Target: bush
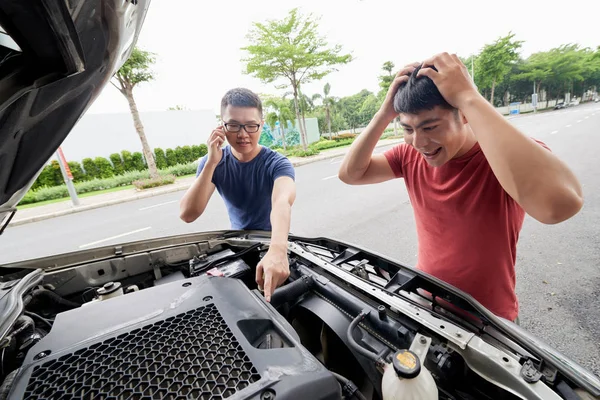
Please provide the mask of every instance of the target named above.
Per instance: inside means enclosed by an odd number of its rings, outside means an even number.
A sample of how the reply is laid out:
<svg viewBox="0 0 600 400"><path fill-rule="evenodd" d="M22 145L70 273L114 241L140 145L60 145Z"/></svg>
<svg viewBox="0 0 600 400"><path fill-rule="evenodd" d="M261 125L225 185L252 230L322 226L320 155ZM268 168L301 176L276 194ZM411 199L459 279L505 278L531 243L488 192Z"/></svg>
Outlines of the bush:
<svg viewBox="0 0 600 400"><path fill-rule="evenodd" d="M208 149L206 144L203 144L199 145L195 145L191 146L192 152L193 161L195 161L204 156L208 153Z"/></svg>
<svg viewBox="0 0 600 400"><path fill-rule="evenodd" d="M183 176L195 174L197 170L198 165L197 161L192 163L182 164L169 167L159 172L162 174L171 174L177 176Z"/></svg>
<svg viewBox="0 0 600 400"><path fill-rule="evenodd" d="M165 153L166 153L167 164L169 167L174 166L178 164L177 156L174 150L172 149L167 149Z"/></svg>
<svg viewBox="0 0 600 400"><path fill-rule="evenodd" d="M186 145L181 148L182 153L184 158L184 163L189 163L195 161L195 158L194 158L191 146Z"/></svg>
<svg viewBox="0 0 600 400"><path fill-rule="evenodd" d="M146 170L146 166L144 162L144 158L141 152L135 152L132 154L132 158L133 170L140 171Z"/></svg>
<svg viewBox="0 0 600 400"><path fill-rule="evenodd" d="M110 162L110 161L105 158L101 157L96 157L94 160L94 164L95 164L99 171L99 178L103 179L112 177L116 174L115 173L113 166Z"/></svg>
<svg viewBox="0 0 600 400"><path fill-rule="evenodd" d="M353 139L357 137L358 136L357 134L349 133L345 133L333 137L333 139L337 141L347 139Z"/></svg>
<svg viewBox="0 0 600 400"><path fill-rule="evenodd" d="M152 178L141 180L134 181L133 184L136 188L136 189L141 190L160 186L174 183L176 178L174 175L162 175L157 178L152 179Z"/></svg>
<svg viewBox="0 0 600 400"><path fill-rule="evenodd" d="M175 155L177 163L178 164L183 164L187 162L185 158L185 154L181 146L177 146L174 151L175 151Z"/></svg>
<svg viewBox="0 0 600 400"><path fill-rule="evenodd" d="M313 156L319 154L319 150L312 149L309 147L306 151L301 148L299 149L293 149L292 151L288 152L288 156L299 157L304 157Z"/></svg>
<svg viewBox="0 0 600 400"><path fill-rule="evenodd" d="M149 180L150 176L148 170L142 171L132 171L106 179L94 179L75 183L75 188L78 194L103 190L130 185L137 181ZM50 187L45 187L34 190L30 190L21 201L19 205L29 204L43 201L70 197L68 191L65 185ZM167 176L173 176L175 177L195 174L197 170L198 162L172 166L158 172L162 177Z"/></svg>
<svg viewBox="0 0 600 400"><path fill-rule="evenodd" d="M28 192L20 202L19 205L29 204L39 202L50 200L58 199L70 196L69 195L66 185L50 187L45 187L40 189L36 191L32 191Z"/></svg>
<svg viewBox="0 0 600 400"><path fill-rule="evenodd" d="M126 171L135 171L136 169L134 165L134 164L131 152L127 151L128 150L123 150L121 153L125 172Z"/></svg>
<svg viewBox="0 0 600 400"><path fill-rule="evenodd" d="M67 163L71 172L73 177L73 181L76 183L85 181L89 179L87 175L83 170L82 165L78 162L72 161Z"/></svg>
<svg viewBox="0 0 600 400"><path fill-rule="evenodd" d="M23 205L30 204L37 202L36 197L36 193L32 191L30 191L26 193L26 194L20 202L19 205Z"/></svg>
<svg viewBox="0 0 600 400"><path fill-rule="evenodd" d="M164 150L161 148L156 148L154 149L155 161L156 165L158 169L164 169L168 167L167 161Z"/></svg>
<svg viewBox="0 0 600 400"><path fill-rule="evenodd" d="M115 175L121 175L125 171L123 161L120 154L118 153L114 153L109 156L109 158L113 165Z"/></svg>
<svg viewBox="0 0 600 400"><path fill-rule="evenodd" d="M82 160L83 168L84 169L86 174L89 178L90 179L95 179L100 177L100 172L94 161L90 158L86 158Z"/></svg>
<svg viewBox="0 0 600 400"><path fill-rule="evenodd" d="M36 181L32 187L36 189L43 187L51 187L58 186L64 183L58 162L57 160L52 160L50 164L45 166L42 170Z"/></svg>

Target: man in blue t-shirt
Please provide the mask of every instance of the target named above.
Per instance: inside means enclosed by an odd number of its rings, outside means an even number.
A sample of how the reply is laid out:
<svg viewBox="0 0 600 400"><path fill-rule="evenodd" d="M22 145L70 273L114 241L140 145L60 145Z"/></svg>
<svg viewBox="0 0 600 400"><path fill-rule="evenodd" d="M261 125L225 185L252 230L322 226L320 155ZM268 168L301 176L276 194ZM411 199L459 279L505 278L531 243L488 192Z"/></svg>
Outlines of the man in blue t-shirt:
<svg viewBox="0 0 600 400"><path fill-rule="evenodd" d="M257 267L256 279L260 288L264 287L265 296L268 302L273 291L289 277L289 265L287 255L287 242L290 226L291 208L295 200L295 171L290 161L279 153L258 144L263 124L261 99L248 89L236 88L227 92L221 102L221 116L223 123L212 132L207 142L208 154L201 159L197 172L197 178L180 202L181 219L189 224L201 216L216 188L223 199L228 211L232 229L241 230L257 230L272 231L269 250ZM230 144L222 149L222 146L226 141Z"/></svg>

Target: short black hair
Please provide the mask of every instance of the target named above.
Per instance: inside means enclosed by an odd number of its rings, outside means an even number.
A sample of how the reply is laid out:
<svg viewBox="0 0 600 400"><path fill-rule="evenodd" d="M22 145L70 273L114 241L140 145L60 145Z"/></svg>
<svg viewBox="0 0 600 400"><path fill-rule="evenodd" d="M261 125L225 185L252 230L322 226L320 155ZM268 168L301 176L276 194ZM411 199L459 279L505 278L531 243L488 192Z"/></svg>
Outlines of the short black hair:
<svg viewBox="0 0 600 400"><path fill-rule="evenodd" d="M431 110L437 106L443 107L451 110L455 110L443 97L434 83L429 77L423 76L417 78L417 74L423 65L419 65L410 76L408 82L400 86L394 98L394 108L397 113L416 114L422 111ZM437 71L435 67L430 67Z"/></svg>
<svg viewBox="0 0 600 400"><path fill-rule="evenodd" d="M223 97L221 101L221 115L223 115L226 108L230 105L233 107L257 108L262 118L263 109L262 108L262 102L258 95L248 89L244 88L235 88L228 91Z"/></svg>

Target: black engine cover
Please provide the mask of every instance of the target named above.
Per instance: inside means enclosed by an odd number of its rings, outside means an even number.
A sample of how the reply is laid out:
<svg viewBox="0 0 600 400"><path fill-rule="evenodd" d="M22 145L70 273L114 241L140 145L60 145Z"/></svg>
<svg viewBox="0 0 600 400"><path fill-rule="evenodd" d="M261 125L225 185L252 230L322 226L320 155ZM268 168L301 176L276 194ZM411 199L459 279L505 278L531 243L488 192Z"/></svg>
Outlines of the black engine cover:
<svg viewBox="0 0 600 400"><path fill-rule="evenodd" d="M301 344L293 329L258 293L252 292L237 279L204 276L171 283L91 304L58 315L51 332L30 350L11 390L9 399L147 399L225 399L265 399L341 399L340 387L336 380Z"/></svg>

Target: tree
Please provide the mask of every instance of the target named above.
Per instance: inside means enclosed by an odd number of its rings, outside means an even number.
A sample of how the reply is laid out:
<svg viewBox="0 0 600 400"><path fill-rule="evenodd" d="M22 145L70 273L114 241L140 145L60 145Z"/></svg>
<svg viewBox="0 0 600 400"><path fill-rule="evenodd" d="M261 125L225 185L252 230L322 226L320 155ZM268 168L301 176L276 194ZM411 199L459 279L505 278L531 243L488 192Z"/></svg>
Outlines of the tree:
<svg viewBox="0 0 600 400"><path fill-rule="evenodd" d="M548 52L539 52L531 55L526 61L522 67L522 73L518 74L514 79L521 80L526 80L532 82L535 86L535 93L539 93L541 84L552 76L551 63Z"/></svg>
<svg viewBox="0 0 600 400"><path fill-rule="evenodd" d="M242 48L250 55L241 61L246 63L245 73L252 75L265 83L271 83L285 81L277 88L286 88L291 87L294 97L296 116L300 126L302 145L306 151L307 145L306 132L301 122L299 99L299 89L302 85L312 81L321 79L330 73L337 70L336 66L346 64L352 60L352 55L343 53L340 44L330 47L325 38L318 34L318 20L311 15L302 16L295 7L283 20L270 20L265 23L255 22L247 37L251 44Z"/></svg>
<svg viewBox="0 0 600 400"><path fill-rule="evenodd" d="M288 120L294 121L294 116L288 105L286 101L282 99L273 97L269 97L263 101L265 107L274 110L266 114L265 121L274 129L278 120L281 131L283 148L286 149L287 147L285 135L285 129Z"/></svg>
<svg viewBox="0 0 600 400"><path fill-rule="evenodd" d="M152 151L148 143L133 94L133 90L136 85L153 80L154 76L149 67L155 62L155 58L154 54L139 49L135 46L129 58L117 72L114 76L117 83L111 82L127 99L132 116L135 128L140 138L144 155L151 178L158 178L159 174L156 166Z"/></svg>
<svg viewBox="0 0 600 400"><path fill-rule="evenodd" d="M323 95L319 94L313 95L313 101L319 99L320 99L325 110L326 120L330 140L332 139L331 120L331 113L332 109L335 105L336 98L330 96L331 85L328 83L326 83L323 89Z"/></svg>
<svg viewBox="0 0 600 400"><path fill-rule="evenodd" d="M486 45L477 59L477 63L475 67L478 72L476 76L476 83L479 82L481 88L491 88L490 102L493 104L494 98L494 91L497 83L501 81L508 73L511 69L511 65L519 59L519 51L522 45L523 41L519 41L513 40L515 34L509 33L508 35L498 39L492 44Z"/></svg>
<svg viewBox="0 0 600 400"><path fill-rule="evenodd" d="M359 127L367 125L373 115L368 116L365 120L366 115L363 108L363 105L367 99L371 98L369 102L373 101L371 97L374 94L364 88L362 91L356 94L340 99L340 107L342 111L342 115L352 130Z"/></svg>
<svg viewBox="0 0 600 400"><path fill-rule="evenodd" d="M379 76L379 82L380 90L378 96L381 102L384 100L388 90L394 79L394 76L392 72L395 66L393 62L388 61L383 64L382 68L386 73L386 74ZM397 136L398 132L398 118L394 118L394 135Z"/></svg>

